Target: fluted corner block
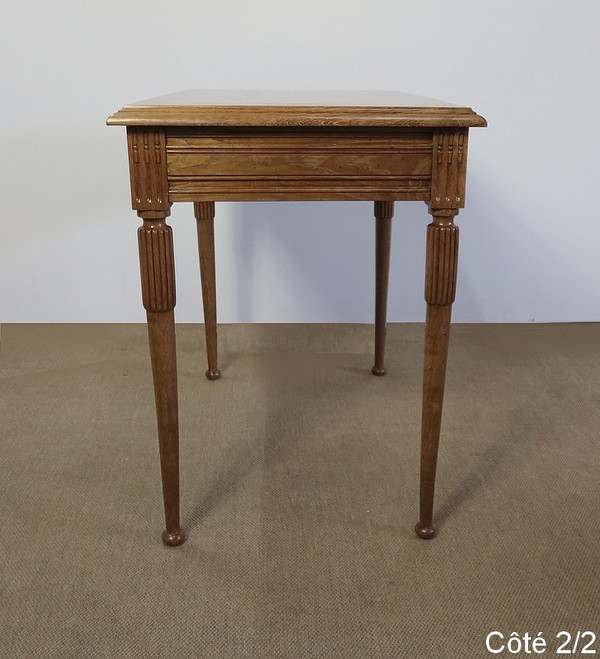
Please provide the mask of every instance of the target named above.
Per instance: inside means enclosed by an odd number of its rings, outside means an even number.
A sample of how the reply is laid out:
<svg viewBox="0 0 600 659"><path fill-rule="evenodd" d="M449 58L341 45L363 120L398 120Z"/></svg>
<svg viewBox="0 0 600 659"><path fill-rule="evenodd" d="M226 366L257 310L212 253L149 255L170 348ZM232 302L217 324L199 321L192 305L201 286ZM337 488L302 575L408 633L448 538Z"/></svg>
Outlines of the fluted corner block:
<svg viewBox="0 0 600 659"><path fill-rule="evenodd" d="M168 189L166 146L166 137L164 129L131 126L127 128L132 208L137 211L161 211L165 217L169 215L170 203Z"/></svg>
<svg viewBox="0 0 600 659"><path fill-rule="evenodd" d="M465 198L468 129L456 129L452 131L434 131L433 142L433 154L431 188L431 203L437 208L464 208Z"/></svg>
<svg viewBox="0 0 600 659"><path fill-rule="evenodd" d="M429 305L443 306L451 304L455 301L458 261L459 228L454 224L453 219L457 211L441 211L440 214L432 210L433 222L427 226L426 280L425 285L425 299Z"/></svg>
<svg viewBox="0 0 600 659"><path fill-rule="evenodd" d="M145 219L143 224L138 230L138 235L140 262L143 306L147 311L156 312L170 311L174 309L176 300L175 291L175 278L172 229L163 219Z"/></svg>

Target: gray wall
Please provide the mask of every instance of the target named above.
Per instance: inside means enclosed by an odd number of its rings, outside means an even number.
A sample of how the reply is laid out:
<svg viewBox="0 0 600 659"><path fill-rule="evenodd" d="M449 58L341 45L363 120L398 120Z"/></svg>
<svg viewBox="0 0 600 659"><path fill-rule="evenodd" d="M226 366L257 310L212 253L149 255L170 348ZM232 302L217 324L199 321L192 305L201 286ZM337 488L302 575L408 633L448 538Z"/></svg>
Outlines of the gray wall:
<svg viewBox="0 0 600 659"><path fill-rule="evenodd" d="M489 128L471 130L467 207L457 219L461 229L461 262L454 320L475 322L600 320L597 211L600 87L598 83L600 4L590 1L425 0L421 2L332 0L221 2L64 1L59 3L10 3L3 12L0 41L2 90L1 159L0 321L83 322L142 321L137 260L136 231L139 221L130 209L124 129L104 127L105 117L128 102L187 88L362 89L402 90L471 106L489 120ZM371 204L359 203L217 204L218 300L220 322L273 322L372 321L374 225ZM423 203L398 204L394 228L389 315L391 321L416 321L424 318L423 285L425 226L429 220ZM182 204L173 207L178 283L177 320L185 322L202 320L192 205Z"/></svg>

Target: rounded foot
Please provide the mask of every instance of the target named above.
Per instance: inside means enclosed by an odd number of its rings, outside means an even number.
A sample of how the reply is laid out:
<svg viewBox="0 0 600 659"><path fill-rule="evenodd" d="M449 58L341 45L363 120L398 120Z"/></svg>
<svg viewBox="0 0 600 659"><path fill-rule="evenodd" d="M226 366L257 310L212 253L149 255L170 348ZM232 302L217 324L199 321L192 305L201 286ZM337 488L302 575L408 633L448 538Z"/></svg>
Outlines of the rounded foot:
<svg viewBox="0 0 600 659"><path fill-rule="evenodd" d="M208 369L205 374L208 380L216 380L220 378L221 374L219 369L213 370Z"/></svg>
<svg viewBox="0 0 600 659"><path fill-rule="evenodd" d="M425 539L432 539L437 535L437 531L436 527L431 524L427 525L423 524L420 521L415 527L415 532L420 538Z"/></svg>
<svg viewBox="0 0 600 659"><path fill-rule="evenodd" d="M165 530L162 534L162 540L165 545L170 546L177 546L182 544L185 540L185 535L183 530L179 529L178 531L174 532L169 532Z"/></svg>
<svg viewBox="0 0 600 659"><path fill-rule="evenodd" d="M386 374L386 369L382 367L373 366L372 369L372 374L378 376L382 376Z"/></svg>

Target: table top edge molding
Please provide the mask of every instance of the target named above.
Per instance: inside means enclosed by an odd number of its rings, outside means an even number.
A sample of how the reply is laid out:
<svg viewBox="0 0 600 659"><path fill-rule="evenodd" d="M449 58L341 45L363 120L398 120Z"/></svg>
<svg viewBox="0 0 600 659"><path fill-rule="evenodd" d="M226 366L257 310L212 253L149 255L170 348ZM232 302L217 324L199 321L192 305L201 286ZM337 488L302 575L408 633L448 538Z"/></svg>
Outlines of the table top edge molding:
<svg viewBox="0 0 600 659"><path fill-rule="evenodd" d="M371 127L409 128L480 127L488 126L486 120L470 108L462 107L395 107L373 106L304 106L210 105L194 106L172 105L127 105L107 118L106 125L183 127L187 126L208 127L320 127L362 128Z"/></svg>

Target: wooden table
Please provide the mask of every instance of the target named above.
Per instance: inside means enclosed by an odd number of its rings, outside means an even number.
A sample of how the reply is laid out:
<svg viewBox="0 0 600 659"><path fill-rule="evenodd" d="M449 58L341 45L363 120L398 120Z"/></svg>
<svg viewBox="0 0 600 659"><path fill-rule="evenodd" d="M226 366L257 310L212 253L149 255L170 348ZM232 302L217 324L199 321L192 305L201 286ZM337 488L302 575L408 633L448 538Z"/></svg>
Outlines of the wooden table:
<svg viewBox="0 0 600 659"><path fill-rule="evenodd" d="M434 491L452 303L455 298L459 233L453 219L464 205L468 128L487 125L485 119L468 108L396 92L326 92L210 91L190 90L128 105L108 118L108 125L126 125L132 202L143 224L138 231L143 305L146 309L155 394L166 527L161 537L166 545L180 545L185 538L179 519L178 411L174 314L175 282L172 230L166 223L172 202L193 202L197 222L208 363L207 378L218 379L214 241L214 202L232 200L373 200L376 223L376 290L374 375L383 376L391 225L395 200L421 200L427 202L432 219L427 228L425 295L427 306L423 388L420 490L420 519L414 531L425 540L437 534L432 522Z"/></svg>

